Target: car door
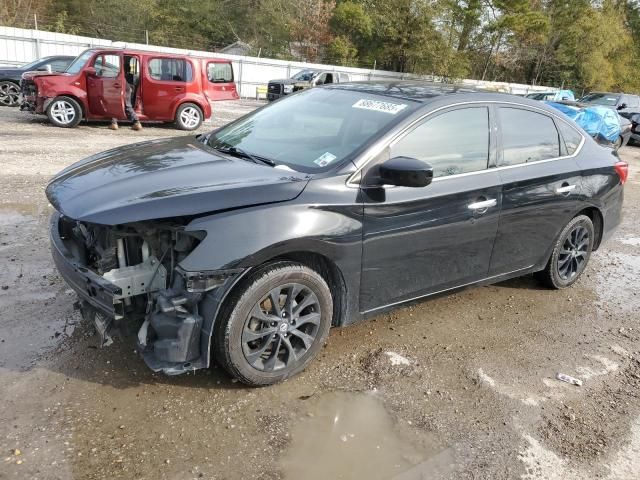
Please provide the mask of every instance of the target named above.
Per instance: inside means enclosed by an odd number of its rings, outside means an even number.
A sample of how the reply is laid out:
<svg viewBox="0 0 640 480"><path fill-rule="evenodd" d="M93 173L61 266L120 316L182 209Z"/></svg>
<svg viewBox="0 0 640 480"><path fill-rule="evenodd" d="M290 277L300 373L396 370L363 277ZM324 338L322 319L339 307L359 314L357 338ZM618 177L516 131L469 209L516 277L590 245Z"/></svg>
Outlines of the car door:
<svg viewBox="0 0 640 480"><path fill-rule="evenodd" d="M486 278L498 224L501 199L500 177L495 168L495 153L494 138L490 127L492 119L487 105L473 105L446 110L430 115L396 139L364 174L361 189L364 205L364 226L360 308L365 313L389 305ZM424 188L395 187L387 188L367 186L382 161L399 156L413 157L429 163L434 169L434 181Z"/></svg>
<svg viewBox="0 0 640 480"><path fill-rule="evenodd" d="M581 171L574 157L584 141L581 133L564 121L545 112L512 105L496 106L500 135L500 147L498 151L498 166L503 185L500 222L489 274L496 275L529 268L546 261L546 256L558 234L575 213L579 204L578 196L581 189Z"/></svg>
<svg viewBox="0 0 640 480"><path fill-rule="evenodd" d="M232 63L225 61L207 61L206 66L206 91L209 99L213 101L238 99L238 95L234 81L234 77Z"/></svg>
<svg viewBox="0 0 640 480"><path fill-rule="evenodd" d="M172 119L175 106L186 96L187 88L194 82L193 67L191 61L185 58L176 58L163 57L146 59L147 64L145 68L146 72L142 86L142 106L144 113L149 119L164 120Z"/></svg>
<svg viewBox="0 0 640 480"><path fill-rule="evenodd" d="M111 53L101 53L95 56L91 66L95 69L95 74L91 74L87 75L87 94L90 114L94 116L121 119L125 119L124 108L124 84L122 68L122 58L121 54Z"/></svg>

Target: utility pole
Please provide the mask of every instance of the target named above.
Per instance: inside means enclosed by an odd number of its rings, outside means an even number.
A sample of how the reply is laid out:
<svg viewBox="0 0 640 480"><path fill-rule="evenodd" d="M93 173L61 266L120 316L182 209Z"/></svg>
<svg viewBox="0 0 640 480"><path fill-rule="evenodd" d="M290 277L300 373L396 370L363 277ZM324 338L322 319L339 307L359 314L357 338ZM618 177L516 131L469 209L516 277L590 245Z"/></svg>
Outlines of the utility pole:
<svg viewBox="0 0 640 480"><path fill-rule="evenodd" d="M149 45L149 34L148 30L145 30L145 34L146 44Z"/></svg>
<svg viewBox="0 0 640 480"><path fill-rule="evenodd" d="M34 26L35 30L38 30L38 26L37 15L38 14L34 13Z"/></svg>

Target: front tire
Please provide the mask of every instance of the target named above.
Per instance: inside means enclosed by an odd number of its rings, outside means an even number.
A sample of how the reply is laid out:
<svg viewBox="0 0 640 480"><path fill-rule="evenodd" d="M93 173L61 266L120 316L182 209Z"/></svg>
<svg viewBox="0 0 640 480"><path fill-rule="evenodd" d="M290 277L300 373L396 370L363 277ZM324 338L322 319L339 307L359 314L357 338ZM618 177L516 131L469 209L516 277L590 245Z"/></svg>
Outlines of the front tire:
<svg viewBox="0 0 640 480"><path fill-rule="evenodd" d="M82 119L82 109L79 103L73 98L64 96L60 96L53 99L47 108L46 113L49 120L55 126L63 128L72 128L77 126Z"/></svg>
<svg viewBox="0 0 640 480"><path fill-rule="evenodd" d="M559 236L547 265L545 269L538 274L541 281L551 288L556 289L566 288L574 284L582 274L588 263L593 248L595 237L593 224L590 218L585 215L579 215L571 220L562 231Z"/></svg>
<svg viewBox="0 0 640 480"><path fill-rule="evenodd" d="M16 107L19 103L19 96L20 90L19 85L11 81L2 81L0 84L0 105L3 106Z"/></svg>
<svg viewBox="0 0 640 480"><path fill-rule="evenodd" d="M203 122L204 118L204 115L200 107L193 103L185 103L179 107L176 113L175 124L178 129L189 131L195 130L199 128Z"/></svg>
<svg viewBox="0 0 640 480"><path fill-rule="evenodd" d="M300 264L289 262L278 262L260 269L250 276L233 292L220 313L214 333L214 354L217 361L227 372L247 385L260 386L275 384L302 371L316 355L326 341L332 321L333 303L331 293L324 279L315 271Z"/></svg>

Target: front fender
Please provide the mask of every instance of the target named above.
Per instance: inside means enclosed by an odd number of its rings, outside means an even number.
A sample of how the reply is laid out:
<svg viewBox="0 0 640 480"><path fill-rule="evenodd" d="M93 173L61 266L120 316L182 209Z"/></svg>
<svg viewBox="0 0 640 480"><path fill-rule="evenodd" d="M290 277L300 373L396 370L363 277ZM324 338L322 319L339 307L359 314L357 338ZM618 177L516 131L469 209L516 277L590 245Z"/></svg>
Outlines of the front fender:
<svg viewBox="0 0 640 480"><path fill-rule="evenodd" d="M356 258L359 266L362 244L362 205L356 205L338 207L334 205L326 206L303 204L292 204L287 202L232 211L196 219L187 226L186 231L199 230L208 232L206 237L191 254L179 264L185 271L222 270L244 268L256 266L276 257L295 252L308 252L323 255L336 264L352 264Z"/></svg>

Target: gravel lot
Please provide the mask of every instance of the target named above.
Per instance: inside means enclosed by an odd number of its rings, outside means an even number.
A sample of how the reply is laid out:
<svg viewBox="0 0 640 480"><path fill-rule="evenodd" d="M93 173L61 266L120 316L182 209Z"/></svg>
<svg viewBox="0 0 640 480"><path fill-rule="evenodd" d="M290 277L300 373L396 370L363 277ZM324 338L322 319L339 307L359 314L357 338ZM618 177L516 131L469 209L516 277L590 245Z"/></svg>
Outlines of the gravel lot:
<svg viewBox="0 0 640 480"><path fill-rule="evenodd" d="M620 154L632 167L626 190L624 222L614 238L594 255L584 277L571 289L557 292L542 288L531 278L523 278L427 301L348 328L332 330L327 347L305 373L273 388L249 389L231 381L219 368L174 378L151 373L129 345L119 342L106 349L96 349L97 339L73 308L74 295L57 274L50 258L47 236L49 207L42 191L49 177L67 165L99 151L140 140L184 134L165 126L148 126L141 132L108 130L106 124L84 124L73 130L53 128L41 118L2 107L0 111L0 448L0 479L193 479L440 479L637 479L640 468L640 164L640 148L626 147ZM257 102L216 103L213 124L220 125L258 106ZM558 371L584 379L582 388L555 381Z"/></svg>

